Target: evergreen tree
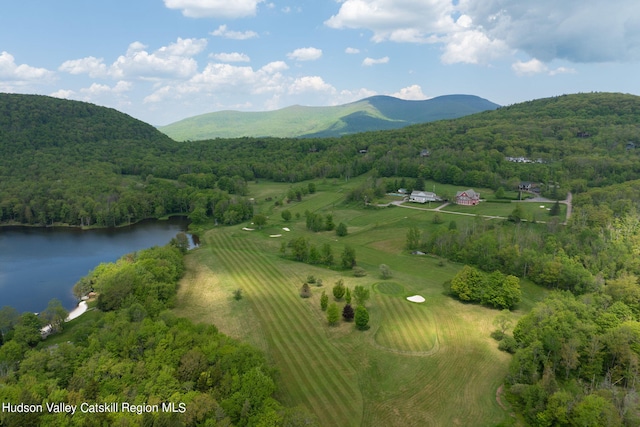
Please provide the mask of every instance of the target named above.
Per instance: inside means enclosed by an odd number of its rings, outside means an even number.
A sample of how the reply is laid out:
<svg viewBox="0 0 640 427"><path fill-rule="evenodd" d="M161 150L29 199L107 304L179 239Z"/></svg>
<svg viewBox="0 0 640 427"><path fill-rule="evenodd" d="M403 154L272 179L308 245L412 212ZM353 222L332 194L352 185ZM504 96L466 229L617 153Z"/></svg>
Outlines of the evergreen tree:
<svg viewBox="0 0 640 427"><path fill-rule="evenodd" d="M327 309L327 321L330 326L332 326L338 323L340 315L340 312L337 304L334 302L329 305Z"/></svg>
<svg viewBox="0 0 640 427"><path fill-rule="evenodd" d="M333 215L329 214L327 214L325 220L325 229L329 231L333 230L335 227L335 225L333 221Z"/></svg>
<svg viewBox="0 0 640 427"><path fill-rule="evenodd" d="M356 327L360 330L365 330L369 329L369 314L367 308L362 305L358 305L355 310L355 321Z"/></svg>
<svg viewBox="0 0 640 427"><path fill-rule="evenodd" d="M342 279L339 279L334 286L332 291L335 299L338 300L342 299L345 294L346 290L344 283Z"/></svg>
<svg viewBox="0 0 640 427"><path fill-rule="evenodd" d="M329 298L326 293L327 292L323 291L320 300L321 311L326 311L328 306Z"/></svg>
<svg viewBox="0 0 640 427"><path fill-rule="evenodd" d="M345 296L344 294L345 301L347 304L351 304L352 297L351 294L350 290L347 286L345 290Z"/></svg>
<svg viewBox="0 0 640 427"><path fill-rule="evenodd" d="M346 236L348 233L347 227L344 223L340 222L336 228L336 234L341 237Z"/></svg>

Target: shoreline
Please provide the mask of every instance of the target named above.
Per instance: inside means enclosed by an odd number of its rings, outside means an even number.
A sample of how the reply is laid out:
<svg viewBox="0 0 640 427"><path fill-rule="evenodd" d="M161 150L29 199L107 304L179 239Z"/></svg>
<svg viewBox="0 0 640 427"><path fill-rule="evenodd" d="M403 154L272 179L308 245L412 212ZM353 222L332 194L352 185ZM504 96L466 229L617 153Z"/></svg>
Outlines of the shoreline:
<svg viewBox="0 0 640 427"><path fill-rule="evenodd" d="M63 322L68 322L75 319L79 317L83 314L88 310L88 306L86 301L80 301L76 307L70 311L68 315ZM51 329L51 324L48 324L40 329L41 334L43 339L47 337L52 333Z"/></svg>
<svg viewBox="0 0 640 427"><path fill-rule="evenodd" d="M147 221L167 221L173 218L183 218L188 219L188 214L171 214L171 215L159 217L149 217L138 220L134 222L120 224L115 226L101 226L91 225L87 226L79 225L73 225L65 223L43 224L7 223L0 223L0 231L4 229L32 228L35 229L69 229L85 231L94 230L98 230L119 229L132 226Z"/></svg>

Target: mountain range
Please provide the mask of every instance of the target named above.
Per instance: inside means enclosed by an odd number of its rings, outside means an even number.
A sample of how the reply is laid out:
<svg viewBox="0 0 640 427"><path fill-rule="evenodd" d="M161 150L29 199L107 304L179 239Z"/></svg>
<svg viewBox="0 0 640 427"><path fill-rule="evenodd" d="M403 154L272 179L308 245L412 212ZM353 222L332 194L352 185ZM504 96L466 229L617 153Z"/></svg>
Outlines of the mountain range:
<svg viewBox="0 0 640 427"><path fill-rule="evenodd" d="M223 111L210 113L192 117L158 128L163 133L178 141L242 137L332 137L368 131L392 129L400 128L408 125L456 118L488 110L495 110L499 105L485 99L471 95L447 95L425 100L404 100L389 96L374 96L344 105L323 107L312 107L296 105L274 111L258 112Z"/></svg>

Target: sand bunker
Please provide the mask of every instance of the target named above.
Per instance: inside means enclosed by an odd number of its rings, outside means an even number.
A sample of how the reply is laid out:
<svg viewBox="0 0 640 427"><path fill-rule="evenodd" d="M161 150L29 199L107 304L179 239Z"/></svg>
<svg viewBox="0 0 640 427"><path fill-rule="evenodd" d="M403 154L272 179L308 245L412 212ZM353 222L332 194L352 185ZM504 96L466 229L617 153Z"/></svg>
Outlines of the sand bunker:
<svg viewBox="0 0 640 427"><path fill-rule="evenodd" d="M274 235L270 235L270 237L274 238L283 236L280 234L276 234Z"/></svg>
<svg viewBox="0 0 640 427"><path fill-rule="evenodd" d="M255 229L244 227L243 226L242 230L247 231L254 231Z"/></svg>
<svg viewBox="0 0 640 427"><path fill-rule="evenodd" d="M289 232L291 230L289 228L285 227L281 228L285 231Z"/></svg>
<svg viewBox="0 0 640 427"><path fill-rule="evenodd" d="M413 302L417 303L421 303L425 302L425 298L419 295L415 295L413 296L407 297L407 300Z"/></svg>

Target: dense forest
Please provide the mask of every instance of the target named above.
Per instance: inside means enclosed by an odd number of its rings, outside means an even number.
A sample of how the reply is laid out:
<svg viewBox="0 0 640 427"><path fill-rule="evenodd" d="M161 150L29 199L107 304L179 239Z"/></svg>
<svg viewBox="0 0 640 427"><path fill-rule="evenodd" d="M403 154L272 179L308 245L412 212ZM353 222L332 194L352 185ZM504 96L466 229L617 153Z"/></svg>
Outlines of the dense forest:
<svg viewBox="0 0 640 427"><path fill-rule="evenodd" d="M475 188L515 189L521 181L538 182L543 195L557 199L573 194L573 214L566 224L554 216L541 223L522 221L516 214L503 223L478 220L425 232L416 231L413 247L484 271L496 283L504 277L524 278L555 291L518 322L509 337L514 355L506 382L512 402L530 425L639 425L640 405L637 388L640 344L640 97L619 94L591 93L541 99L467 117L398 129L323 139L246 138L175 143L147 125L115 111L82 103L35 96L0 95L0 222L6 224L112 226L175 213L188 214L193 221L234 224L253 217L253 207L247 195L247 181L266 180L294 183L314 178L347 180L368 173L366 183L345 196L350 204L362 204L386 192L401 178L417 188L426 180ZM269 397L271 376L259 356L251 356L246 372L224 382L215 371L220 343L205 348L194 346L194 355L169 350L165 366L152 358L169 347L158 337L168 334L176 339L183 330L212 342L226 342L215 331L184 324L164 312L171 303L175 277L139 254L115 267L101 267L82 284L112 296L100 302L105 313L94 326L101 329L49 350L15 340L14 327L25 331L36 324L33 319L19 317L3 329L5 344L0 348L1 374L14 382L0 392L13 397L26 390L20 401L40 400L55 392L68 397L90 392L105 399L120 392L166 400L136 369L148 364L176 375L165 377L168 390L185 394L184 399L214 399L222 410L218 415L242 426L254 417L287 415ZM120 353L126 360L118 370L131 388L122 391L95 368L101 357ZM266 385L258 403L244 407L242 375L259 375ZM217 379L200 390L199 377L180 374L184 356L201 362L198 369ZM99 384L80 384L69 365L56 363L70 351L73 369L86 369ZM503 302L471 292L468 299L499 307L512 307L519 298ZM148 301L139 286L155 276ZM152 337L153 348L139 349L140 336ZM119 328L125 321L133 325L130 333ZM465 290L464 283L455 282L454 291ZM283 248L295 257L295 244ZM143 280L135 278L138 271L146 272Z"/></svg>
<svg viewBox="0 0 640 427"><path fill-rule="evenodd" d="M0 94L0 222L47 225L54 224L112 226L170 214L191 214L196 221L213 216L219 223L233 224L251 217L251 207L243 199L247 180L266 179L283 182L296 182L313 178L351 178L368 172L378 177L415 177L471 187L514 188L520 180L544 183L543 189L559 194L570 190L577 193L594 188L640 179L640 130L638 126L640 98L629 95L597 93L563 96L533 101L457 119L412 126L398 130L371 132L337 138L286 139L266 138L246 138L179 143L172 141L152 127L116 111L84 103L37 96ZM519 163L508 159L529 159L533 163Z"/></svg>

